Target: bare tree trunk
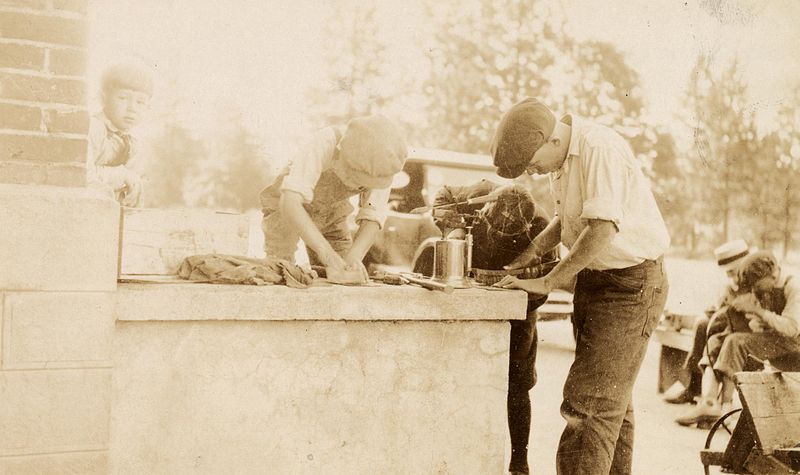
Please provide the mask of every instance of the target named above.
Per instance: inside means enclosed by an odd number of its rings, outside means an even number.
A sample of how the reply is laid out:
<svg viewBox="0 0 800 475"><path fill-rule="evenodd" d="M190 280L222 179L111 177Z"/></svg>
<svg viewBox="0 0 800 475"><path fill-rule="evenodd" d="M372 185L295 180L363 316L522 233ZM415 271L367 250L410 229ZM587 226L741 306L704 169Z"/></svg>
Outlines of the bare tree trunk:
<svg viewBox="0 0 800 475"><path fill-rule="evenodd" d="M784 202L783 225L783 259L787 258L792 237L793 226L792 219L792 173L787 173L788 181L785 189Z"/></svg>

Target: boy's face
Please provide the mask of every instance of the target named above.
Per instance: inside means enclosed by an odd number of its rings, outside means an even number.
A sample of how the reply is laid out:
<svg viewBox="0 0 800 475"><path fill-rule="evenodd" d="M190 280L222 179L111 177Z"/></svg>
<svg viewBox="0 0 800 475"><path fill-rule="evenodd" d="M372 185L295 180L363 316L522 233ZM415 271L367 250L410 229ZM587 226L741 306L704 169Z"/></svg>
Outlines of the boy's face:
<svg viewBox="0 0 800 475"><path fill-rule="evenodd" d="M107 117L116 127L122 131L127 131L139 123L148 107L150 98L145 92L123 88L112 88L106 92L104 99L104 110Z"/></svg>

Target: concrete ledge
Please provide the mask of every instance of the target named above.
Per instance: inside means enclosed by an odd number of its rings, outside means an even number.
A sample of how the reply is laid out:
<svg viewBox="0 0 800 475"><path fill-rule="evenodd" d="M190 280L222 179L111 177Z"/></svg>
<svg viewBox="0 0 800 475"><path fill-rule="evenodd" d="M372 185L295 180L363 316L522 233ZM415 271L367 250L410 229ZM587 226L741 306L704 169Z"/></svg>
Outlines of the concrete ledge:
<svg viewBox="0 0 800 475"><path fill-rule="evenodd" d="M380 285L360 287L337 286L319 287L301 290L280 286L253 286L197 284L119 284L116 296L116 315L118 321L259 320L357 320L361 321L380 320L506 320L525 319L527 296L523 291L492 291L480 289L459 289L450 294L409 285L403 286Z"/></svg>
<svg viewBox="0 0 800 475"><path fill-rule="evenodd" d="M89 189L48 186L0 185L0 279L0 290L76 290L102 291L115 290L118 260L119 208L117 203Z"/></svg>

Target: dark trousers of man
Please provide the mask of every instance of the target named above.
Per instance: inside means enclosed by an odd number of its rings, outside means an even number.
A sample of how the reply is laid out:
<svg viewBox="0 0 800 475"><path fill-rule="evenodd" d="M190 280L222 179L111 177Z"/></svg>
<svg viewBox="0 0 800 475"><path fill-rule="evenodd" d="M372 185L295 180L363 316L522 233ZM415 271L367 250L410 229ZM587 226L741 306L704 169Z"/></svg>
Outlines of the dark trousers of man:
<svg viewBox="0 0 800 475"><path fill-rule="evenodd" d="M507 400L507 416L511 445L511 459L509 465L509 471L525 473L529 473L527 459L529 438L531 426L531 404L529 392L536 383L536 371L535 366L538 340L537 335L535 310L546 301L546 297L529 297L527 309L529 317L525 320L511 320L508 385Z"/></svg>
<svg viewBox="0 0 800 475"><path fill-rule="evenodd" d="M601 271L583 270L578 275L575 289L573 322L576 333L575 359L571 367L564 387L561 414L567 423L560 440L557 455L557 466L559 474L630 474L631 470L634 426L632 400L632 388L644 357L650 335L657 324L666 302L668 284L663 266L663 260L659 257L628 268Z"/></svg>

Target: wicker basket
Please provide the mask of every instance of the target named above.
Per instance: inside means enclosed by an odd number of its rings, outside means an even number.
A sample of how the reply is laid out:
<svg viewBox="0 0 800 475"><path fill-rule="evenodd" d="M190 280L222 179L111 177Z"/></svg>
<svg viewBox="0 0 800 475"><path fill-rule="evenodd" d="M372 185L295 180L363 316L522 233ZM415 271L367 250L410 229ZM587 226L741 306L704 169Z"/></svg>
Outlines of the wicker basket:
<svg viewBox="0 0 800 475"><path fill-rule="evenodd" d="M504 270L493 270L474 268L472 269L473 277L477 283L484 285L492 285L500 281L504 276L511 275L523 279L531 279L539 277L548 273L558 262L554 261L532 266L518 269Z"/></svg>

